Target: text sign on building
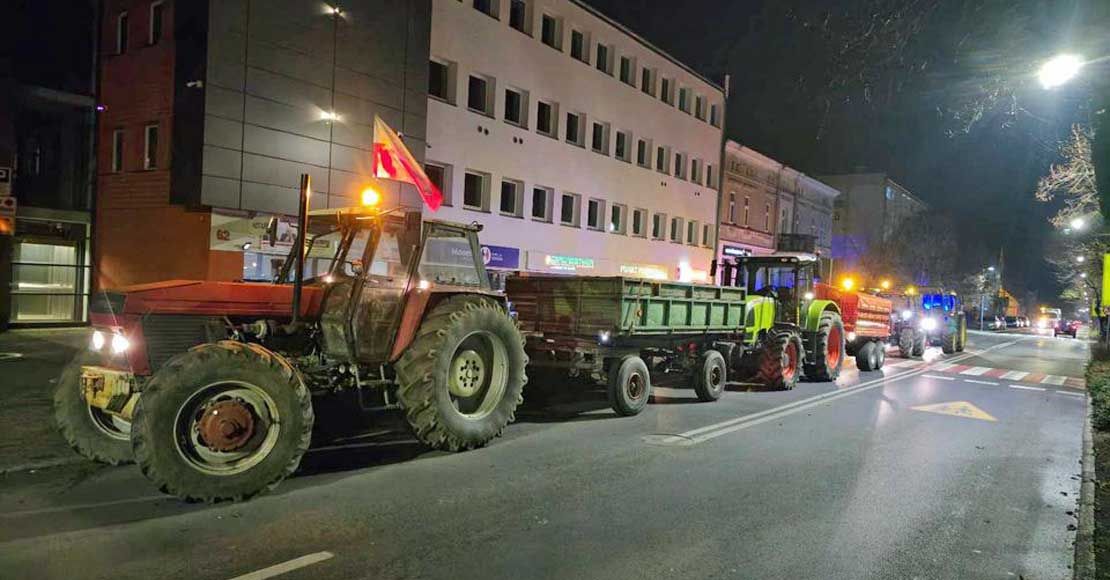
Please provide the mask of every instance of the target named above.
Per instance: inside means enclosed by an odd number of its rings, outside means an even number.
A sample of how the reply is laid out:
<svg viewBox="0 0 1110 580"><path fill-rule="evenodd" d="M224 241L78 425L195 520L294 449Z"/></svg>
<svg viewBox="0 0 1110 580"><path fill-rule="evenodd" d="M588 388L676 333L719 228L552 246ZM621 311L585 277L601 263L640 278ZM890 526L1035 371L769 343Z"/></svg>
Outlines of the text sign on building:
<svg viewBox="0 0 1110 580"><path fill-rule="evenodd" d="M545 258L545 265L552 270L574 272L580 269L590 269L594 268L594 259L572 256L547 255Z"/></svg>
<svg viewBox="0 0 1110 580"><path fill-rule="evenodd" d="M488 268L515 270L519 269L520 259L520 252L518 248L487 245L481 245L481 252L484 265Z"/></svg>
<svg viewBox="0 0 1110 580"><path fill-rule="evenodd" d="M662 266L631 264L622 264L620 267L620 274L625 275L639 277L656 280L665 280L668 278L666 270Z"/></svg>
<svg viewBox="0 0 1110 580"><path fill-rule="evenodd" d="M722 251L725 256L738 257L745 257L752 256L753 253L751 249L730 245L724 245Z"/></svg>

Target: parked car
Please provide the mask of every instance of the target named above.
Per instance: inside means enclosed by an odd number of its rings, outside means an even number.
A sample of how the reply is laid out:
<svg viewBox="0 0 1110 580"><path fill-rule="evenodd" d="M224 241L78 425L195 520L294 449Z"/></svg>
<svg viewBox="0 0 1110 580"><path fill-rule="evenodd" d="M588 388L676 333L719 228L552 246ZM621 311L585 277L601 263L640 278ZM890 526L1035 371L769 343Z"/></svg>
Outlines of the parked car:
<svg viewBox="0 0 1110 580"><path fill-rule="evenodd" d="M1077 332L1082 323L1078 320L1065 321L1061 318L1057 323L1054 329L1054 336L1067 335L1071 336L1073 338L1077 338Z"/></svg>
<svg viewBox="0 0 1110 580"><path fill-rule="evenodd" d="M982 330L1002 330L1006 328L1006 323L1004 318L993 315L986 314L982 316Z"/></svg>
<svg viewBox="0 0 1110 580"><path fill-rule="evenodd" d="M1004 316L1005 328L1019 328L1018 316Z"/></svg>
<svg viewBox="0 0 1110 580"><path fill-rule="evenodd" d="M1027 328L1031 325L1028 317L1024 316L1017 316L1018 324L1018 328Z"/></svg>

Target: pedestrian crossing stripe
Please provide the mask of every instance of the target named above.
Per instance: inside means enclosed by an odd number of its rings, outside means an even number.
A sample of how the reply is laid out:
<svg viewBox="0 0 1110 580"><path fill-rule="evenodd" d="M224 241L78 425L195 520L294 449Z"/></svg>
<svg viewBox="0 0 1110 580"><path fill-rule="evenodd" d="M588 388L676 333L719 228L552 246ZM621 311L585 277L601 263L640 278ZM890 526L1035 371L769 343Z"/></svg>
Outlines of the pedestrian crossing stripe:
<svg viewBox="0 0 1110 580"><path fill-rule="evenodd" d="M910 407L913 410L972 419L976 419L991 422L997 422L996 418L969 402L965 401L954 401L942 403Z"/></svg>

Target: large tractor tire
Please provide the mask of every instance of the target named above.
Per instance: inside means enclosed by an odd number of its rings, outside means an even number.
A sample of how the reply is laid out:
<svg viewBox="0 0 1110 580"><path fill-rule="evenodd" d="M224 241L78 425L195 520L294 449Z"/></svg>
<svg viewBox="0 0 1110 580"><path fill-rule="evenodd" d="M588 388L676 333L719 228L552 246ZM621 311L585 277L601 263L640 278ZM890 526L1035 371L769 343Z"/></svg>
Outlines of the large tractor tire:
<svg viewBox="0 0 1110 580"><path fill-rule="evenodd" d="M132 453L130 439L131 423L119 417L89 406L81 395L81 365L93 362L84 356L80 356L65 368L56 386L53 398L55 422L59 433L72 449L85 458L110 465L117 465L132 462Z"/></svg>
<svg viewBox="0 0 1110 580"><path fill-rule="evenodd" d="M189 501L219 502L245 500L272 489L296 470L310 443L314 419L311 397L299 373L283 357L259 345L232 341L221 341L197 346L171 359L150 379L136 407L131 440L136 461L143 473L163 491Z"/></svg>
<svg viewBox="0 0 1110 580"><path fill-rule="evenodd" d="M821 381L834 381L838 378L842 368L845 350L845 339L844 326L840 315L832 312L827 312L821 316L816 333L815 342L815 361L813 365L805 365L805 375L808 380Z"/></svg>
<svg viewBox="0 0 1110 580"><path fill-rule="evenodd" d="M918 357L923 356L927 346L928 338L927 334L925 332L915 331L914 333L915 339L912 352L913 356Z"/></svg>
<svg viewBox="0 0 1110 580"><path fill-rule="evenodd" d="M946 354L951 354L956 352L957 350L959 335L958 331L950 331L945 334L942 339L942 352Z"/></svg>
<svg viewBox="0 0 1110 580"><path fill-rule="evenodd" d="M626 355L610 366L607 384L607 394L610 405L620 416L631 416L639 414L646 407L651 395L651 383L649 370L646 364L639 356L631 355Z"/></svg>
<svg viewBox="0 0 1110 580"><path fill-rule="evenodd" d="M961 316L958 321L958 337L956 347L956 352L963 352L965 349L967 337L967 332L966 317Z"/></svg>
<svg viewBox="0 0 1110 580"><path fill-rule="evenodd" d="M902 328L898 337L898 344L900 352L900 356L903 358L912 358L914 355L914 348L917 342L914 329L910 328Z"/></svg>
<svg viewBox="0 0 1110 580"><path fill-rule="evenodd" d="M431 448L454 451L467 450L483 446L499 435L514 418L517 407L523 402L523 389L526 382L525 368L528 362L524 349L524 340L514 322L498 304L481 297L464 295L448 299L436 306L425 318L414 339L397 364L398 395L407 420L417 438Z"/></svg>
<svg viewBox="0 0 1110 580"><path fill-rule="evenodd" d="M695 369L694 384L694 390L699 400L703 402L710 402L718 400L724 391L727 381L727 367L724 356L718 350L706 350L699 359L699 366Z"/></svg>
<svg viewBox="0 0 1110 580"><path fill-rule="evenodd" d="M781 390L790 390L796 386L799 378L804 352L801 339L796 333L789 331L777 331L768 337L761 353L755 377L756 382L762 383L768 387Z"/></svg>

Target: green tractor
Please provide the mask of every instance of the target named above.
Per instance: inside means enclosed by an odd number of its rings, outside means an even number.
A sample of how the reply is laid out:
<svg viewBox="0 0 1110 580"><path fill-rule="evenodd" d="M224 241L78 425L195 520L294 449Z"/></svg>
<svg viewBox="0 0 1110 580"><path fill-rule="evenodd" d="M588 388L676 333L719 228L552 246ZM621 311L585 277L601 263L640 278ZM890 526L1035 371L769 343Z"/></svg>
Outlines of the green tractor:
<svg viewBox="0 0 1110 580"><path fill-rule="evenodd" d="M952 291L937 290L918 294L893 295L888 297L896 303L896 313L894 317L894 333L902 357L906 358L922 356L927 346L940 346L945 354L950 354L963 351L966 343L967 331L966 320L959 295Z"/></svg>

